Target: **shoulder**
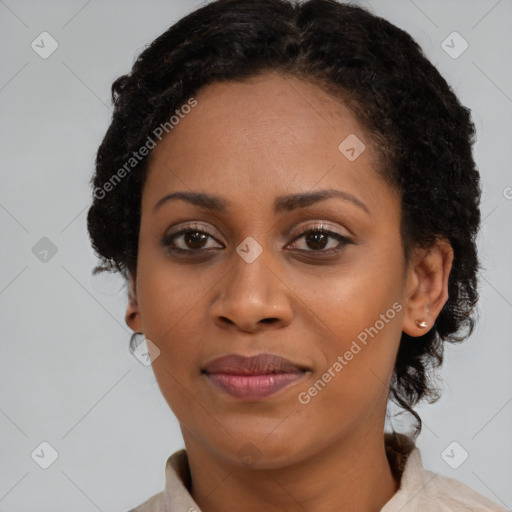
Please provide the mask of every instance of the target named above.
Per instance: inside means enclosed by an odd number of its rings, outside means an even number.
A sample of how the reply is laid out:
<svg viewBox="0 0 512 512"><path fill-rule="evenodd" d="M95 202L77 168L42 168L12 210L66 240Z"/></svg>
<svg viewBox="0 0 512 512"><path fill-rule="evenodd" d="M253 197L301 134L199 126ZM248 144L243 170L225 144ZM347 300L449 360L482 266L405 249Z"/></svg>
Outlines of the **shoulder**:
<svg viewBox="0 0 512 512"><path fill-rule="evenodd" d="M404 471L401 476L399 489L380 512L422 512L426 510L430 512L460 512L464 511L481 512L508 512L502 507L458 480L424 469L419 448L414 448L407 458Z"/></svg>
<svg viewBox="0 0 512 512"><path fill-rule="evenodd" d="M168 496L165 492L160 492L145 501L136 507L129 510L128 512L166 512L171 509L169 509L169 503Z"/></svg>
<svg viewBox="0 0 512 512"><path fill-rule="evenodd" d="M165 487L163 491L153 496L134 508L130 509L128 512L200 512L189 492L191 477L187 454L185 449L181 449L171 455L167 460L165 468Z"/></svg>
<svg viewBox="0 0 512 512"><path fill-rule="evenodd" d="M460 511L487 512L506 512L506 509L484 496L458 480L425 470L424 474L427 481L430 481L430 489L424 494L425 504L434 499L439 505L439 511Z"/></svg>

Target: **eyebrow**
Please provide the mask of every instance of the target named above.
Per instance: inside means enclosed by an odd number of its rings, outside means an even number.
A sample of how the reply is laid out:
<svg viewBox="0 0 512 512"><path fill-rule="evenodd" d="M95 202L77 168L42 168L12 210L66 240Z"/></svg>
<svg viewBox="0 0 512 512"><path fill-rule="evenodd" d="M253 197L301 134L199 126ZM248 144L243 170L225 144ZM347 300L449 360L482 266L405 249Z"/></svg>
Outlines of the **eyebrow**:
<svg viewBox="0 0 512 512"><path fill-rule="evenodd" d="M356 205L370 215L372 214L366 204L356 197L347 192L334 189L327 189L310 192L293 194L277 197L274 203L274 210L276 214L285 211L292 211L300 208L304 208L324 200L334 198L338 198ZM231 203L220 196L205 193L177 191L166 195L159 200L152 209L154 213L164 204L170 201L176 200L180 200L205 209L223 213L227 212Z"/></svg>

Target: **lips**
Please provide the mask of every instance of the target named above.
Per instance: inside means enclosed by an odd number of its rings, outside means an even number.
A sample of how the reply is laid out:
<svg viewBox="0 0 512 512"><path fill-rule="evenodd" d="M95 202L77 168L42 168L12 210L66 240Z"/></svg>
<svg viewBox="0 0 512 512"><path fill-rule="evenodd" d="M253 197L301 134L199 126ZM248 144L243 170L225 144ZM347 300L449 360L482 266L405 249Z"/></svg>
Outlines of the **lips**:
<svg viewBox="0 0 512 512"><path fill-rule="evenodd" d="M233 397L244 400L260 400L276 393L280 390L290 386L302 379L306 374L308 369L280 356L269 354L260 354L256 356L248 357L233 354L210 361L202 370L208 379L216 388L221 390Z"/></svg>
<svg viewBox="0 0 512 512"><path fill-rule="evenodd" d="M260 354L255 356L247 357L236 354L233 354L212 360L203 369L204 373L213 374L220 373L234 375L260 375L280 373L299 373L308 369L293 363L289 360L277 355L269 354Z"/></svg>

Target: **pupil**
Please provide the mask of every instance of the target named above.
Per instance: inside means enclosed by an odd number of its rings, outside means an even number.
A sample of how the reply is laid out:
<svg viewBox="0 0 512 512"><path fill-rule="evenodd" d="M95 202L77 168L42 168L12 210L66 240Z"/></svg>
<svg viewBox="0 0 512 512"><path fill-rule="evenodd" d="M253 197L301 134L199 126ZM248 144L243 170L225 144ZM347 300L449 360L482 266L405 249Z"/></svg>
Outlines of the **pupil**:
<svg viewBox="0 0 512 512"><path fill-rule="evenodd" d="M201 248L208 237L206 234L197 232L190 232L184 235L185 243L191 248Z"/></svg>
<svg viewBox="0 0 512 512"><path fill-rule="evenodd" d="M324 233L320 233L316 232L318 233L312 233L308 235L306 235L306 240L309 246L314 249L322 249L326 246L327 238L325 234Z"/></svg>

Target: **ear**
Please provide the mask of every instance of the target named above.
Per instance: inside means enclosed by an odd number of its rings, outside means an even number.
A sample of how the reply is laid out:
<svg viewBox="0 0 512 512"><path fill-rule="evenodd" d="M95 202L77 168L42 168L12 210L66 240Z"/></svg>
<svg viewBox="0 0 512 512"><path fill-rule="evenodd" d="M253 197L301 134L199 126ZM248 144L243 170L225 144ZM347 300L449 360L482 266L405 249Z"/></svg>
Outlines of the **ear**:
<svg viewBox="0 0 512 512"><path fill-rule="evenodd" d="M125 315L125 322L133 331L138 332L142 332L142 320L137 301L136 286L134 277L130 274L129 281L128 302Z"/></svg>
<svg viewBox="0 0 512 512"><path fill-rule="evenodd" d="M438 239L429 249L417 249L408 270L407 289L407 297L405 301L405 312L402 330L407 334L414 337L422 336L431 329L438 315L448 299L448 280L452 265L454 254L450 243L444 239ZM418 326L417 321L426 323L425 327Z"/></svg>

